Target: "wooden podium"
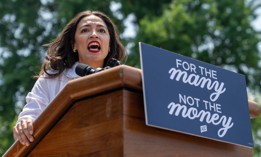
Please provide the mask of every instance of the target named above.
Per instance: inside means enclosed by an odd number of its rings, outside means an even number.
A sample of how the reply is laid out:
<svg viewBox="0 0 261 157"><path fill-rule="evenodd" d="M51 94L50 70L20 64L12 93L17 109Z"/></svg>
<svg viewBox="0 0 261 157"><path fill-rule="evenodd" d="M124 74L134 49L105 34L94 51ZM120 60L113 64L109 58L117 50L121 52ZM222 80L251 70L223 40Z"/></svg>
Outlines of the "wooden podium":
<svg viewBox="0 0 261 157"><path fill-rule="evenodd" d="M195 156L202 157L252 157L252 149L245 147L216 141L189 135L146 126L145 121L143 100L142 87L141 70L127 66L122 65L117 67L71 81L67 85L35 122L35 141L27 147L22 145L18 142L15 142L4 155L5 157L22 156L42 156L46 157L67 156L108 157L189 157Z"/></svg>

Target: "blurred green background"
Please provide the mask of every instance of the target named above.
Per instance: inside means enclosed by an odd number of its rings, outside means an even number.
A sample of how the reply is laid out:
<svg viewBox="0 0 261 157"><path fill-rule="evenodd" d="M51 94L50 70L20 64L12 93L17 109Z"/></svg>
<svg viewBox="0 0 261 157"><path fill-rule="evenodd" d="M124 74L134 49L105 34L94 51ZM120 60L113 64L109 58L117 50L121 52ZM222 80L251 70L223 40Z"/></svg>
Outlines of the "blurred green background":
<svg viewBox="0 0 261 157"><path fill-rule="evenodd" d="M140 64L138 48L138 42L140 41L175 52L237 72L245 75L248 87L249 98L261 104L260 90L261 78L261 21L256 20L259 14L261 19L261 0L186 0L104 0L102 1L90 0L1 0L0 5L0 115L0 156L13 144L12 129L18 114L25 103L25 96L31 89L36 80L32 77L38 73L42 62L46 54L46 49L42 45L48 43L56 37L68 21L79 12L85 10L98 10L103 12L113 19L117 26L122 40L129 54L128 60L125 64L139 68ZM251 119L255 148L254 146L253 157L261 157L261 118Z"/></svg>

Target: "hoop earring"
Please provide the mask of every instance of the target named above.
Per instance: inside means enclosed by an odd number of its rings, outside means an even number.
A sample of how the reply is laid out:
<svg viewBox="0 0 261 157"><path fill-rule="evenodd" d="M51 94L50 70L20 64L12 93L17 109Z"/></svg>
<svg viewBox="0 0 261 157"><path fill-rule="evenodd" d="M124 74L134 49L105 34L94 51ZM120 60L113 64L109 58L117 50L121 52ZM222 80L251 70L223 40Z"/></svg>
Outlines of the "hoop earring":
<svg viewBox="0 0 261 157"><path fill-rule="evenodd" d="M76 47L75 49L74 47L73 52L76 53L77 51Z"/></svg>

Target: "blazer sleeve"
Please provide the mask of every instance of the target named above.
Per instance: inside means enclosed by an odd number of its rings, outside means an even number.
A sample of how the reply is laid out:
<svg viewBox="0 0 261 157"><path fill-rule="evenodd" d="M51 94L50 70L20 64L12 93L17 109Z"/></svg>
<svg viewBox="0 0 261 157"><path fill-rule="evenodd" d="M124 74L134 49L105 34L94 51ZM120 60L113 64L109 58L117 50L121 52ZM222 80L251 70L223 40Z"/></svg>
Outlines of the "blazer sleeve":
<svg viewBox="0 0 261 157"><path fill-rule="evenodd" d="M49 78L40 77L36 82L33 87L31 91L31 92L28 93L26 97L26 104L23 108L22 112L19 114L17 123L21 121L22 119L26 119L29 118L35 120L43 111L48 105L50 102L50 98L49 93L50 95L48 83Z"/></svg>

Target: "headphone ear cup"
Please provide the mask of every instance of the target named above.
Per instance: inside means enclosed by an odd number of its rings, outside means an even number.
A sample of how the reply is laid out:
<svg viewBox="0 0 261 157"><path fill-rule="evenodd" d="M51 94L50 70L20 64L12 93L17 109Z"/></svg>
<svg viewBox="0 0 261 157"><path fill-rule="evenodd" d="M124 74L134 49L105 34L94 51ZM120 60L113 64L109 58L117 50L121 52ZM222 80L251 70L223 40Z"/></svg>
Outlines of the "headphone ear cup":
<svg viewBox="0 0 261 157"><path fill-rule="evenodd" d="M112 58L109 63L109 66L112 67L120 65L120 61L114 58Z"/></svg>

